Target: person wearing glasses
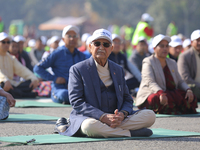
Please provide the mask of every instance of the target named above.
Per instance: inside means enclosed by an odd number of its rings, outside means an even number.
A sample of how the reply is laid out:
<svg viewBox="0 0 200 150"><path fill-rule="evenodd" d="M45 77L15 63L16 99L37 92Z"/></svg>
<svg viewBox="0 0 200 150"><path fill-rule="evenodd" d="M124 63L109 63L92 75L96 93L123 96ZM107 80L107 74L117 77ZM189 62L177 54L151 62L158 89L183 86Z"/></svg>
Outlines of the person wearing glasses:
<svg viewBox="0 0 200 150"><path fill-rule="evenodd" d="M79 51L78 52L77 46L79 29L75 26L69 25L63 29L62 34L62 40L64 41L65 45L59 47L54 51L45 59L40 61L34 68L34 72L38 74L41 78L46 80L49 81L54 81L51 85L52 90L51 91L51 97L54 102L58 103L69 104L68 91L68 86L69 70L71 66L81 61L85 60L85 55ZM46 69L48 68L51 67L54 74L53 75L49 73Z"/></svg>
<svg viewBox="0 0 200 150"><path fill-rule="evenodd" d="M169 50L169 44L171 40L170 37L160 34L155 36L152 42L152 45L154 49L154 54L148 57L143 60L142 71L142 79L136 99L136 105L141 109L145 108L152 109L155 113L162 114L194 114L198 112L196 112L197 104L197 100L194 96L192 90L188 86L181 78L180 74L178 73L177 64L174 60L170 58L165 58L168 54Z"/></svg>
<svg viewBox="0 0 200 150"><path fill-rule="evenodd" d="M113 49L111 33L107 30L103 29L97 29L93 34L89 45L92 55L89 59L76 64L71 67L69 73L69 82L68 86L69 94L69 99L73 109L70 115L70 118L68 122L65 118L58 119L56 124L55 131L62 135L71 136L103 137L120 137L143 136L152 136L152 131L146 127L151 126L155 121L155 115L153 111L145 109L138 111L133 111L133 100L129 92L125 82L123 68L117 64L108 59L109 56Z"/></svg>
<svg viewBox="0 0 200 150"><path fill-rule="evenodd" d="M8 35L4 32L1 32L0 35L0 83L2 88L7 92L11 94L14 98L18 98L31 97L33 98L37 96L37 93L33 92L31 91L38 86L38 80L36 76L27 68L20 63L16 58L16 57L9 54L8 52L10 43L10 39ZM14 75L16 75L23 78L25 80L15 80Z"/></svg>

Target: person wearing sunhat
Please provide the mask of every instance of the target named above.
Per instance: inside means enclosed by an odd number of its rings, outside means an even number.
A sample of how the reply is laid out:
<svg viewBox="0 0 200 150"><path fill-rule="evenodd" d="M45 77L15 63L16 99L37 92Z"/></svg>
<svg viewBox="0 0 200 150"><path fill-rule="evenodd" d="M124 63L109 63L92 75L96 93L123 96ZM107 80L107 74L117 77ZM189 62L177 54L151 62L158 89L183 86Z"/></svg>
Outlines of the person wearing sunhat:
<svg viewBox="0 0 200 150"><path fill-rule="evenodd" d="M183 51L181 52L186 51L191 48L191 40L189 39L185 39L183 42Z"/></svg>
<svg viewBox="0 0 200 150"><path fill-rule="evenodd" d="M131 76L130 78L126 80L126 83L131 94L131 90L135 90L133 89L138 88L141 81L141 74L138 68L129 61L125 56L125 55L120 52L121 50L121 45L122 41L121 37L116 34L112 34L112 40L113 50L109 56L108 59L112 60L114 62L123 67L124 71L125 71L131 74Z"/></svg>
<svg viewBox="0 0 200 150"><path fill-rule="evenodd" d="M82 45L78 48L79 51L84 52L87 50L87 43L86 45L87 40L91 35L88 33L84 33L81 38Z"/></svg>
<svg viewBox="0 0 200 150"><path fill-rule="evenodd" d="M65 118L61 118L57 121L55 129L59 134L69 136L106 137L120 137L143 136L152 136L152 131L146 127L150 127L155 121L155 115L153 111L145 109L138 111L133 111L133 101L131 96L128 91L124 77L123 68L118 65L107 58L113 50L111 33L107 30L103 29L97 29L93 34L89 45L92 55L92 57L74 65L70 69L68 89L69 89L69 98L73 109L70 115L70 123L69 128Z"/></svg>
<svg viewBox="0 0 200 150"><path fill-rule="evenodd" d="M178 70L182 78L191 88L200 103L200 100L200 64L200 29L193 31L191 35L191 48L184 52L180 54L178 61Z"/></svg>
<svg viewBox="0 0 200 150"><path fill-rule="evenodd" d="M21 57L25 60L25 64L28 69L32 71L33 71L33 66L31 64L31 60L27 52L25 51L23 45L24 47L24 43L26 39L21 35L18 35L14 37L13 40L14 41L17 43L18 43L19 47L19 53L20 57Z"/></svg>
<svg viewBox="0 0 200 150"><path fill-rule="evenodd" d="M141 19L137 25L132 38L132 44L134 47L135 49L135 45L136 46L138 42L140 37L145 37L148 42L151 38L152 38L154 34L154 30L152 24L152 23L154 20L154 19L150 14L146 13L144 13L143 15L142 13Z"/></svg>
<svg viewBox="0 0 200 150"><path fill-rule="evenodd" d="M129 59L132 64L136 66L139 70L141 73L142 67L142 62L145 57L147 57L148 45L145 37L140 37L137 44L136 48L133 52Z"/></svg>
<svg viewBox="0 0 200 150"><path fill-rule="evenodd" d="M37 96L37 93L32 92L32 90L38 86L38 80L36 76L27 68L20 63L16 58L16 57L11 55L8 53L10 42L10 38L5 32L1 32L0 35L0 80L1 86L5 91L9 93L15 98L31 97L33 98ZM25 80L15 81L14 79L14 75L16 75L23 78Z"/></svg>
<svg viewBox="0 0 200 150"><path fill-rule="evenodd" d="M180 54L183 49L182 45L182 41L180 37L176 35L173 35L171 38L171 42L169 44L169 55L168 53L167 57L172 59L176 61L177 62L179 54Z"/></svg>
<svg viewBox="0 0 200 150"><path fill-rule="evenodd" d="M166 57L169 51L169 44L171 40L170 37L160 34L155 36L152 42L152 45L154 49L154 54L148 57L143 60L142 71L142 79L136 99L136 105L141 109L145 108L152 109L155 113L164 114L190 114L197 113L196 111L197 105L197 101L193 94L192 90L188 86L181 78L178 72L177 65L175 61L171 59Z"/></svg>
<svg viewBox="0 0 200 150"><path fill-rule="evenodd" d="M79 51L76 47L77 46L79 30L76 26L68 25L63 29L62 34L62 40L64 41L65 45L59 47L53 52L45 59L40 61L34 68L34 72L38 74L41 78L46 80L49 81L54 81L51 85L52 90L51 91L51 98L54 102L58 103L69 104L68 91L68 86L69 70L71 66L81 61L85 60L85 55ZM49 73L46 69L48 68L51 67L54 74L53 75Z"/></svg>

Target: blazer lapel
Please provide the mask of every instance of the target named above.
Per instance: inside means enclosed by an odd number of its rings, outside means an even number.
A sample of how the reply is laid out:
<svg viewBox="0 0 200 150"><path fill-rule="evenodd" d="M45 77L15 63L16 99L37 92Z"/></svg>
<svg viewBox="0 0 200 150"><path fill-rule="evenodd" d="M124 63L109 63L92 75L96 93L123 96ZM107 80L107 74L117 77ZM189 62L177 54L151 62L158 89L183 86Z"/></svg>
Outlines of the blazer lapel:
<svg viewBox="0 0 200 150"><path fill-rule="evenodd" d="M192 73L194 77L195 78L197 71L197 66L195 54L195 52L194 54L195 50L192 46L191 57L192 59L188 61L191 61L191 64L194 64L190 66L194 69L190 69L193 70L191 71L195 73Z"/></svg>
<svg viewBox="0 0 200 150"><path fill-rule="evenodd" d="M166 85L165 77L163 71L162 67L159 60L154 56L154 58L155 62L154 60L155 64L156 68L154 68L158 71L156 72L159 72L160 77L163 83L163 85Z"/></svg>
<svg viewBox="0 0 200 150"><path fill-rule="evenodd" d="M88 70L90 73L90 77L92 81L91 81L93 85L95 91L99 104L100 108L101 106L101 92L99 80L99 76L97 70L96 65L92 56L91 58L90 56L89 61L89 65Z"/></svg>

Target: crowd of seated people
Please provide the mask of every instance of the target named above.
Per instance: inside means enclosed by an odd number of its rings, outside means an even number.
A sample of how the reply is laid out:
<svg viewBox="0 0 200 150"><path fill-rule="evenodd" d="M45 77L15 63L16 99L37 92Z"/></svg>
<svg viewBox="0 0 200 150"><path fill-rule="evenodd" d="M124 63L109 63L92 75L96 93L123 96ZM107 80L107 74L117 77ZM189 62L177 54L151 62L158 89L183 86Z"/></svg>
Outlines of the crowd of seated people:
<svg viewBox="0 0 200 150"><path fill-rule="evenodd" d="M200 62L200 30L195 30L191 35L190 39L185 39L184 41L177 35L170 37L159 35L155 36L150 43L142 36L138 39L138 43L133 48L129 58L123 48L125 39L116 34L112 34L112 43L113 49L108 58L122 67L125 72L126 83L131 95L131 90L137 90L137 94L134 99L137 107L140 109L146 108L151 109L156 113L171 114L179 114L196 113L197 103L200 99L199 91L200 89L200 70L198 70ZM34 98L38 96L44 96L51 97L52 101L57 103L68 104L70 103L68 90L69 68L77 63L89 58L93 56L89 46L91 43L91 34L87 33L83 34L81 39L82 44L78 49L79 41L79 29L75 26L69 25L64 28L62 32L62 37L56 36L51 36L48 40L43 36L39 37L36 39L31 39L27 42L23 36L19 35L10 38L5 32L0 32L0 86L5 92L9 93L15 98ZM153 46L154 50L152 54L148 49L150 44ZM30 43L28 47L24 47L25 42Z"/></svg>

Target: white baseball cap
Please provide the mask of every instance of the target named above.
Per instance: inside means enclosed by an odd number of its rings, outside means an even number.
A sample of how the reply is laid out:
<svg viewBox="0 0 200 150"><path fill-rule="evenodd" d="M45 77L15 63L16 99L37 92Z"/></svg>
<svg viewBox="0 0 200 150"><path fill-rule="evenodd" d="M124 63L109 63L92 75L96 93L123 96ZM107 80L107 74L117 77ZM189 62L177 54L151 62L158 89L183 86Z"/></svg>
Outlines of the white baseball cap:
<svg viewBox="0 0 200 150"><path fill-rule="evenodd" d="M154 21L153 17L151 17L148 13L144 13L141 17L141 20L145 21L150 22Z"/></svg>
<svg viewBox="0 0 200 150"><path fill-rule="evenodd" d="M7 38L10 40L10 38L7 33L3 32L1 32L0 35L0 41L2 41Z"/></svg>
<svg viewBox="0 0 200 150"><path fill-rule="evenodd" d="M65 44L63 40L61 39L58 45L59 45L59 47L66 45Z"/></svg>
<svg viewBox="0 0 200 150"><path fill-rule="evenodd" d="M89 36L90 38L91 34L87 33L84 33L81 38L82 43L83 42L86 42Z"/></svg>
<svg viewBox="0 0 200 150"><path fill-rule="evenodd" d="M165 35L160 34L156 36L155 36L152 41L152 45L154 49L162 40L165 40L169 42L171 41L171 38L169 36L165 36Z"/></svg>
<svg viewBox="0 0 200 150"><path fill-rule="evenodd" d="M40 38L43 45L46 45L47 43L47 37L45 36L41 36Z"/></svg>
<svg viewBox="0 0 200 150"><path fill-rule="evenodd" d="M91 41L92 36L90 36L87 38L86 45L88 45L92 42Z"/></svg>
<svg viewBox="0 0 200 150"><path fill-rule="evenodd" d="M191 40L189 39L185 39L183 43L183 48L187 47L187 46L191 45Z"/></svg>
<svg viewBox="0 0 200 150"><path fill-rule="evenodd" d="M67 32L70 31L74 31L77 35L79 33L79 29L75 26L71 25L69 25L65 27L64 28L62 32L62 38L64 38Z"/></svg>
<svg viewBox="0 0 200 150"><path fill-rule="evenodd" d="M191 35L191 41L195 40L199 38L200 38L200 30L199 29L194 31L193 31Z"/></svg>
<svg viewBox="0 0 200 150"><path fill-rule="evenodd" d="M18 35L14 37L13 40L13 41L17 42L17 43L21 41L24 42L25 40L25 39L22 35Z"/></svg>
<svg viewBox="0 0 200 150"><path fill-rule="evenodd" d="M120 36L116 34L112 34L112 41L115 39L119 39L121 42L121 37Z"/></svg>
<svg viewBox="0 0 200 150"><path fill-rule="evenodd" d="M111 44L112 42L112 37L111 33L107 30L102 28L103 29L98 29L94 31L92 36L91 41L92 43L94 40L101 39L105 39L109 41Z"/></svg>
<svg viewBox="0 0 200 150"><path fill-rule="evenodd" d="M55 36L51 37L51 38L48 44L50 45L51 44L57 41L60 41L60 38L58 36Z"/></svg>
<svg viewBox="0 0 200 150"><path fill-rule="evenodd" d="M142 41L146 42L147 44L147 41L145 37L141 36L140 38L139 36L138 43Z"/></svg>
<svg viewBox="0 0 200 150"><path fill-rule="evenodd" d="M30 47L34 47L36 42L35 39L30 39L28 43L29 48Z"/></svg>
<svg viewBox="0 0 200 150"><path fill-rule="evenodd" d="M173 35L171 38L171 43L170 41L169 46L174 47L180 46L181 45L182 47L182 41L180 37L176 35Z"/></svg>

